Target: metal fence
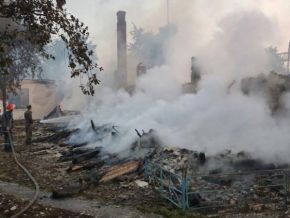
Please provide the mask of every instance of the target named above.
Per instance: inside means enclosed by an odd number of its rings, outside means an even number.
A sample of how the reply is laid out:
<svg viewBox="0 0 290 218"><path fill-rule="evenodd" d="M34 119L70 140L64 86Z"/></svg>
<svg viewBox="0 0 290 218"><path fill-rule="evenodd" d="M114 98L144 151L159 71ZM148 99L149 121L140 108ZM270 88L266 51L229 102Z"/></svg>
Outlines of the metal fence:
<svg viewBox="0 0 290 218"><path fill-rule="evenodd" d="M289 169L283 169L252 171L239 173L239 172L228 173L204 174L187 175L186 170L180 175L168 171L158 164L146 161L145 166L145 174L151 184L157 188L162 196L179 208L184 210L189 209L207 213L212 212L216 212L222 210L227 211L232 213L237 212L248 211L269 210L273 211L286 210L289 191Z"/></svg>
<svg viewBox="0 0 290 218"><path fill-rule="evenodd" d="M181 208L185 209L187 204L186 200L187 198L187 183L186 185L187 181L182 177L178 175L168 171L164 169L160 166L156 164L148 162L146 162L145 165L145 174L151 184L158 188L158 189L162 196L178 207Z"/></svg>

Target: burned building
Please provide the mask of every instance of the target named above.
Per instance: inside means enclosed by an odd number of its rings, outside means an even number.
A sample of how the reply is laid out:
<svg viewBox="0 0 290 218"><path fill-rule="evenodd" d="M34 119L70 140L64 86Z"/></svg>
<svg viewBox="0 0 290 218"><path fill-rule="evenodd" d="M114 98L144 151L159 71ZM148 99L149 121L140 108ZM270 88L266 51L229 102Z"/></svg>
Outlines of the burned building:
<svg viewBox="0 0 290 218"><path fill-rule="evenodd" d="M117 69L115 77L116 87L119 88L125 88L127 85L127 32L125 16L126 16L126 12L124 11L118 11L117 14Z"/></svg>
<svg viewBox="0 0 290 218"><path fill-rule="evenodd" d="M15 119L23 119L23 113L26 109L26 106L30 104L33 108L33 119L42 119L46 115L58 104L57 91L56 92L57 86L54 80L23 80L21 83L21 90L19 90L17 94L9 94L8 99L9 102L15 104L16 108L14 114Z"/></svg>

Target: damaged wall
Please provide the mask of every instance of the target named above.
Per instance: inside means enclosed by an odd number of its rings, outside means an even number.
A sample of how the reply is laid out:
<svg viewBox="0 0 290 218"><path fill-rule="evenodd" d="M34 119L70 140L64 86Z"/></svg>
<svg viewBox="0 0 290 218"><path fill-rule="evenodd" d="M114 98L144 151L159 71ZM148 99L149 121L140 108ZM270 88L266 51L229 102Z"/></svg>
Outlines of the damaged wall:
<svg viewBox="0 0 290 218"><path fill-rule="evenodd" d="M28 101L24 100L23 97L20 98L23 104L17 107L18 102L15 102L15 97L13 102L13 99L11 99L11 103L16 103L16 110L14 111L14 115L15 119L23 119L23 113L25 110L26 105L23 103L32 105L33 117L35 119L41 119L51 111L58 103L58 101L56 89L57 87L54 81L50 80L42 80L44 81L36 80L23 80L21 84L21 89L27 91L27 95Z"/></svg>

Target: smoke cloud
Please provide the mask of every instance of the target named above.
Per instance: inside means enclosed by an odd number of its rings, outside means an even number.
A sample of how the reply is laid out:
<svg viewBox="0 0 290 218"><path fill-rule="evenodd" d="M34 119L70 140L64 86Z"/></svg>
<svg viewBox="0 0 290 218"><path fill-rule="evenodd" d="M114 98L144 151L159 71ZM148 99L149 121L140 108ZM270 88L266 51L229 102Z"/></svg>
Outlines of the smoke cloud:
<svg viewBox="0 0 290 218"><path fill-rule="evenodd" d="M91 97L81 97L79 86L69 83L64 105L68 105L82 111L82 118L71 121L71 126L81 128L81 138L94 142L94 135L87 131L90 125L90 119L94 120L97 125L108 124L119 126L120 137L116 140L111 138L104 140L102 145L110 152L121 152L130 146L137 138L134 128L146 130L155 129L164 145L182 147L214 154L226 149L231 149L235 151L248 151L254 156L270 161L287 160L289 155L290 127L288 118L278 119L273 117L264 99L260 97L247 97L242 94L237 82L228 94L227 87L232 80L238 80L247 76L253 76L270 70L265 48L272 45L282 48L287 46L287 30L283 29L287 15L286 9L290 7L286 0L275 1L275 6L270 0L256 1L221 0L217 1L203 0L189 1L185 0L171 1L170 19L177 27L177 31L163 51L166 55L165 65L150 69L147 74L137 79L135 94L131 96L123 90L113 91L108 85L115 68L116 54L116 10L126 10L128 29L131 21L148 31L157 32L159 28L166 23L165 1L147 1L131 0L119 1L109 0L83 1L71 0L68 4L68 9L85 21L93 33L93 40L98 44L97 49L99 56L100 64L105 67L106 73L99 76L103 84L96 89L97 96ZM199 93L182 95L182 84L190 79L190 57L195 55L201 68L202 76ZM278 15L273 12L273 7L282 11ZM288 94L283 99L286 103ZM85 16L81 16L85 10Z"/></svg>

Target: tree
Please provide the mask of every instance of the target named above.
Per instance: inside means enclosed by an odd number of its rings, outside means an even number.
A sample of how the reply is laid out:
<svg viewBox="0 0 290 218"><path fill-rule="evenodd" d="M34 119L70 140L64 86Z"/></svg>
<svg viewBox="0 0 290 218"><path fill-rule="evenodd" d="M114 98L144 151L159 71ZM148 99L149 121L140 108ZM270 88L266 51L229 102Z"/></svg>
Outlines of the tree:
<svg viewBox="0 0 290 218"><path fill-rule="evenodd" d="M43 73L35 75L38 77L39 75L40 79L50 79L52 80L61 79L67 78L70 72L70 70L68 66L68 59L66 46L62 39L58 38L52 40L52 42L45 46L46 51L50 54L54 56L55 59L46 60L42 58L41 63L42 68L41 70ZM87 45L90 50L96 50L96 45L92 44L94 43L88 40ZM97 62L97 61L96 51L91 57L92 61Z"/></svg>
<svg viewBox="0 0 290 218"><path fill-rule="evenodd" d="M0 0L0 86L2 87L3 101L6 102L6 91L15 91L19 86L21 80L29 75L34 76L41 73L40 58L51 59L55 57L46 51L45 46L50 43L55 36L59 36L64 42L68 51L69 67L71 71L71 77L77 77L86 78L86 84L80 86L83 93L89 95L94 95L94 85L99 84L99 80L97 79L96 72L101 69L93 59L94 54L93 50L89 49L87 45L89 34L87 26L74 16L68 13L63 7L65 4L65 0Z"/></svg>
<svg viewBox="0 0 290 218"><path fill-rule="evenodd" d="M278 49L275 47L269 46L271 47L266 48L266 52L268 56L268 65L269 71L275 71L280 73L285 74L287 71L284 65L283 61L279 55L278 54Z"/></svg>
<svg viewBox="0 0 290 218"><path fill-rule="evenodd" d="M176 32L176 26L171 24L163 27L159 28L159 32L155 34L150 32L144 32L143 28L139 28L133 23L133 30L129 33L132 35L133 41L129 46L129 50L139 61L144 63L148 69L157 66L163 65L165 61L165 51L167 44L170 39Z"/></svg>

